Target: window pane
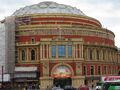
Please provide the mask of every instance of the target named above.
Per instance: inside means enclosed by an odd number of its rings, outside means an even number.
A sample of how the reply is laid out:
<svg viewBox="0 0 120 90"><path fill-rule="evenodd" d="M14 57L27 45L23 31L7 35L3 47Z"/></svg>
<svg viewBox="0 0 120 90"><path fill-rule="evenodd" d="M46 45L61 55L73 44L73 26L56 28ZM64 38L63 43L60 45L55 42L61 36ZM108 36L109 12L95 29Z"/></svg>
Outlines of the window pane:
<svg viewBox="0 0 120 90"><path fill-rule="evenodd" d="M86 66L84 66L84 73L82 74L86 75Z"/></svg>
<svg viewBox="0 0 120 90"><path fill-rule="evenodd" d="M99 60L99 51L97 50L96 52L97 56L97 60Z"/></svg>
<svg viewBox="0 0 120 90"><path fill-rule="evenodd" d="M107 68L108 67L104 66L104 74L108 73L107 72Z"/></svg>
<svg viewBox="0 0 120 90"><path fill-rule="evenodd" d="M72 57L72 46L68 46L68 57Z"/></svg>
<svg viewBox="0 0 120 90"><path fill-rule="evenodd" d="M98 66L98 75L102 74L101 73L101 68L102 67Z"/></svg>
<svg viewBox="0 0 120 90"><path fill-rule="evenodd" d="M66 54L65 50L65 46L63 45L59 46L58 47L58 56L61 57L65 57L65 52Z"/></svg>
<svg viewBox="0 0 120 90"><path fill-rule="evenodd" d="M35 50L31 50L31 60L35 60Z"/></svg>
<svg viewBox="0 0 120 90"><path fill-rule="evenodd" d="M89 51L90 55L90 60L94 59L92 57L92 50Z"/></svg>
<svg viewBox="0 0 120 90"><path fill-rule="evenodd" d="M94 75L94 68L95 67L91 66L91 75Z"/></svg>
<svg viewBox="0 0 120 90"><path fill-rule="evenodd" d="M54 44L52 47L52 58L55 58L56 56L56 46Z"/></svg>
<svg viewBox="0 0 120 90"><path fill-rule="evenodd" d="M22 50L22 58L23 62L25 59L25 52L26 51Z"/></svg>

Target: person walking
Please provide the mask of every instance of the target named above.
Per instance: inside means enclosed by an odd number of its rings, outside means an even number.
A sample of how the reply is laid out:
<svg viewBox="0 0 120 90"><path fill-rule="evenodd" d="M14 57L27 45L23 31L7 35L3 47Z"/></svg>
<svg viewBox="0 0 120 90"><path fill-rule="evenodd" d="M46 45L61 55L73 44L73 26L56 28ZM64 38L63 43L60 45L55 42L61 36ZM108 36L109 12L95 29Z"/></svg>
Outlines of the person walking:
<svg viewBox="0 0 120 90"><path fill-rule="evenodd" d="M86 85L82 85L77 89L80 90L90 90L88 86Z"/></svg>

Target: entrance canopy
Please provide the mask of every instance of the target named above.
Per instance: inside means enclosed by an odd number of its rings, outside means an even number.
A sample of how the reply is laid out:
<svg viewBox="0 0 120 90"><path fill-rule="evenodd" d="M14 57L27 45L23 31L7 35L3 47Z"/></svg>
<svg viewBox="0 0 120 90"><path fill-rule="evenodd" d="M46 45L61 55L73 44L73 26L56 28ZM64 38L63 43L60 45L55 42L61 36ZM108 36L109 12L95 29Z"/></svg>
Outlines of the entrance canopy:
<svg viewBox="0 0 120 90"><path fill-rule="evenodd" d="M31 67L15 67L15 72L30 72L37 71L37 67L33 66Z"/></svg>
<svg viewBox="0 0 120 90"><path fill-rule="evenodd" d="M14 78L16 82L21 82L32 81L36 81L37 79L37 67L35 66L31 66L27 67L23 66L24 67L20 66L22 67L15 67L15 71Z"/></svg>
<svg viewBox="0 0 120 90"><path fill-rule="evenodd" d="M64 65L59 65L61 66L56 67L53 71L52 77L57 78L67 78L72 76L72 73L69 67Z"/></svg>

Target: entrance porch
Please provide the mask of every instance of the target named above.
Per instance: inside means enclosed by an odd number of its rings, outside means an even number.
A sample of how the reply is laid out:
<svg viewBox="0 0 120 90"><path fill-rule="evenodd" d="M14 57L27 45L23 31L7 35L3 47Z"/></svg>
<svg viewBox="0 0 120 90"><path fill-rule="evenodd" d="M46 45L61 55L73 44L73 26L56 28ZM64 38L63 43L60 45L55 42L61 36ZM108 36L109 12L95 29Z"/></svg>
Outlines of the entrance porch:
<svg viewBox="0 0 120 90"><path fill-rule="evenodd" d="M52 87L54 84L56 82L63 81L60 83L66 83L67 84L68 83L72 85L73 87L78 88L79 86L84 84L84 81L85 77L83 76L73 76L75 77L71 77L70 80L72 82L67 82L70 81L66 79L65 81L61 79L57 79L59 80L57 81L55 81L55 78L51 77L40 77L40 87L43 88ZM64 79L65 79L65 78L64 77Z"/></svg>

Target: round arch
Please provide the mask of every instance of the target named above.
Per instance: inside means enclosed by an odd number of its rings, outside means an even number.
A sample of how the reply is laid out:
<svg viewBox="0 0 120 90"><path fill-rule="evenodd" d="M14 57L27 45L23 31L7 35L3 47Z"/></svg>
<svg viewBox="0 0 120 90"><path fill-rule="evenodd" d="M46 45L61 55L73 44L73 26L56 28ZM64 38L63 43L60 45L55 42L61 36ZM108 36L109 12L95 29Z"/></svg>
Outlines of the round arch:
<svg viewBox="0 0 120 90"><path fill-rule="evenodd" d="M72 67L70 65L63 63L59 64L58 64L53 67L51 72L51 76L55 78L65 78L73 76L74 74Z"/></svg>

